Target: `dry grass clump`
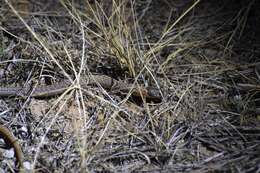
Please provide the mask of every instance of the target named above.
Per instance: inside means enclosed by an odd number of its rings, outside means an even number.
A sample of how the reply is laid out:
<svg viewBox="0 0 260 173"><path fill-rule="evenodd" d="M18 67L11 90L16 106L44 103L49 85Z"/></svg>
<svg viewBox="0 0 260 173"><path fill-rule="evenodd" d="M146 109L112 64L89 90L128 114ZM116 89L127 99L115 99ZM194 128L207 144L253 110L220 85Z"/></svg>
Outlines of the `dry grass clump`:
<svg viewBox="0 0 260 173"><path fill-rule="evenodd" d="M11 11L17 16L16 20L26 27L22 29L16 25L8 25L8 19L1 26L3 37L0 68L2 85L15 85L11 83L27 85L31 83L47 85L68 78L72 84L68 90L58 97L42 100L27 98L18 100L10 98L3 100L16 107L10 111L6 106L1 108L3 116L0 121L16 130L22 144L26 158L25 163L27 169L35 171L64 172L178 172L241 171L259 171L259 157L256 151L259 151L259 84L260 76L258 55L259 48L252 48L250 41L259 41L253 36L259 32L252 25L260 19L252 17L260 3L255 1L245 2L232 6L227 2L184 1L177 3L167 1L130 1L120 0L75 2L64 0L53 2L38 1L30 4L33 10L21 13L13 4L6 0L2 10ZM136 100L130 97L131 91L125 96L117 95L100 87L91 87L87 90L81 88L80 82L82 75L105 74L117 79L128 81L133 87L152 86L160 91L163 100L159 103L149 102L143 98ZM6 163L1 164L4 170L10 170ZM220 4L222 8L216 9Z"/></svg>

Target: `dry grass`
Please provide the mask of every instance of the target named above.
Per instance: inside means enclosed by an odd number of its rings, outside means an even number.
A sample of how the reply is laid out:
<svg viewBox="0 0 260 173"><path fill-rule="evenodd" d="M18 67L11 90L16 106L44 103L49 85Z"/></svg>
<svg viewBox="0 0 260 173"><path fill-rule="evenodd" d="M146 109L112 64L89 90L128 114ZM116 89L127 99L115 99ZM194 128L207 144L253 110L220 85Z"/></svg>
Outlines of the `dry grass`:
<svg viewBox="0 0 260 173"><path fill-rule="evenodd" d="M181 8L170 2L134 1L115 0L78 3L62 0L57 3L43 5L41 1L33 5L50 7L47 13L34 12L32 16L21 15L9 1L4 1L25 27L25 31L20 30L14 25L18 32L11 32L9 28L2 24L1 29L7 39L1 48L1 74L9 84L16 83L21 84L28 83L47 84L67 78L71 81L71 87L60 96L49 100L19 99L18 105L15 99L4 99L14 107L10 112L6 107L0 107L3 116L0 121L16 130L22 144L26 159L26 168L36 172L121 172L187 172L196 171L200 172L219 171L259 171L259 157L256 153L259 149L259 63L257 56L258 48L255 52L247 42L250 29L257 33L250 25L251 12L255 10L254 5L260 5L255 1L231 7L226 1L220 9L215 9L213 3L197 1L178 4ZM161 103L152 103L145 100L133 101L130 96L131 92L124 97L116 95L100 87L86 89L80 87L81 76L90 75L94 73L102 73L121 80L128 80L132 87L145 86L154 86L160 91L163 98ZM5 170L11 170L4 162L2 165ZM245 44L238 44L245 38ZM19 55L14 53L19 50ZM53 4L55 11L51 9Z"/></svg>

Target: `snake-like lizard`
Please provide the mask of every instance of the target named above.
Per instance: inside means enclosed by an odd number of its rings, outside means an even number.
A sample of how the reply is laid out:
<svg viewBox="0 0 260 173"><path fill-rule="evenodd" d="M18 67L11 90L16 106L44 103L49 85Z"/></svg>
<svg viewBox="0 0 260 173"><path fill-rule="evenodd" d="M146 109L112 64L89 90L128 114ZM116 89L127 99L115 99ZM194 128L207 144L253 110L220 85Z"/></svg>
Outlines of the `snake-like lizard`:
<svg viewBox="0 0 260 173"><path fill-rule="evenodd" d="M61 94L71 86L71 82L67 80L65 81L59 82L52 85L40 86L34 88L28 87L30 86L24 87L0 87L0 97L24 96L38 97L50 97ZM98 86L99 85L105 89L117 92L128 93L132 85L122 81L117 80L105 75L91 75L91 76L80 79L80 84L82 88L86 88L90 85L94 85ZM16 157L21 169L23 165L23 154L20 146L15 138L12 134L7 128L0 124L0 135L5 141L8 145L14 148ZM149 87L149 88L140 87L138 88L132 88L132 95L138 97L142 97L147 99L156 101L161 100L161 95L158 89L153 88Z"/></svg>
<svg viewBox="0 0 260 173"><path fill-rule="evenodd" d="M16 161L19 165L19 172L23 172L23 153L21 148L17 140L14 136L10 131L9 129L2 125L0 125L0 137L3 138L8 147L9 148L13 147L14 149L15 155L17 160Z"/></svg>
<svg viewBox="0 0 260 173"><path fill-rule="evenodd" d="M143 97L147 99L157 101L157 102L161 100L161 95L159 90L155 88L149 87L131 87L131 84L127 83L126 82L117 80L105 75L90 75L92 76L85 77L81 77L80 80L80 84L82 88L87 88L87 86L91 85L100 86L110 91L115 92L128 93L131 88L132 88L132 95L138 97ZM29 86L21 87L0 87L0 97L20 96L43 97L50 97L61 94L65 91L72 85L70 81L69 80L65 80L65 81L55 83L51 85L39 86L33 88Z"/></svg>

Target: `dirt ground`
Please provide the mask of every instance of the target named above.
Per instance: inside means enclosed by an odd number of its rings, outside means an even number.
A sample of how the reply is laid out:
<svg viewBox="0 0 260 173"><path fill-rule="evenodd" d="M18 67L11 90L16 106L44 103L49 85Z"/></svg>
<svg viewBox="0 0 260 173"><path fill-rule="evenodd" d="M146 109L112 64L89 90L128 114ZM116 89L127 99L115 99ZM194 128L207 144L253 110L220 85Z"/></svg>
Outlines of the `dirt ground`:
<svg viewBox="0 0 260 173"><path fill-rule="evenodd" d="M93 74L103 74L121 81L127 81L133 88L142 86L156 88L162 99L156 100L132 97L130 89L129 93L119 94L103 88L99 85L82 89L76 86L63 94L48 98L37 99L29 96L0 97L0 124L8 128L18 140L24 155L23 165L26 172L199 172L260 172L260 10L260 1L254 0L193 0L144 0L128 1L124 0L92 1L69 1L65 0L55 1L46 0L30 1L25 0L17 1L0 0L0 42L0 87L51 85L71 76L74 80L77 75L86 76ZM0 172L14 172L18 170L13 149L6 149L4 140L0 140Z"/></svg>

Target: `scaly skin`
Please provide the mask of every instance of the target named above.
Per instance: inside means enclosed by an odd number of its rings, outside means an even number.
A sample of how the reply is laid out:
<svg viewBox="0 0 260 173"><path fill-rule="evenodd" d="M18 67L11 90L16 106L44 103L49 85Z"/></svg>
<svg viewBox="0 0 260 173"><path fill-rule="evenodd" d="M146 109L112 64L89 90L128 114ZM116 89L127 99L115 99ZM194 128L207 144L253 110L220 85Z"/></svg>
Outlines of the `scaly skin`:
<svg viewBox="0 0 260 173"><path fill-rule="evenodd" d="M5 143L11 148L11 147L14 148L15 154L17 161L17 162L19 165L19 172L23 172L23 153L21 148L17 140L10 131L9 129L2 125L0 125L0 137L4 139Z"/></svg>
<svg viewBox="0 0 260 173"><path fill-rule="evenodd" d="M37 98L44 97L50 97L61 94L62 93L72 85L69 81L65 80L66 81L59 82L52 85L41 86L37 86L34 88L29 87L31 86L19 87L0 87L0 97L24 96L39 97ZM104 75L92 75L92 77L84 77L80 80L80 84L82 88L87 88L88 85L100 86L108 90L113 92L117 92L125 94L130 90L131 86L131 84L129 84L123 81L116 80L108 76ZM143 97L147 99L153 100L157 100L157 101L162 99L159 91L157 88L147 87L148 88L142 87L135 87L133 88L132 89L132 95L138 97Z"/></svg>

